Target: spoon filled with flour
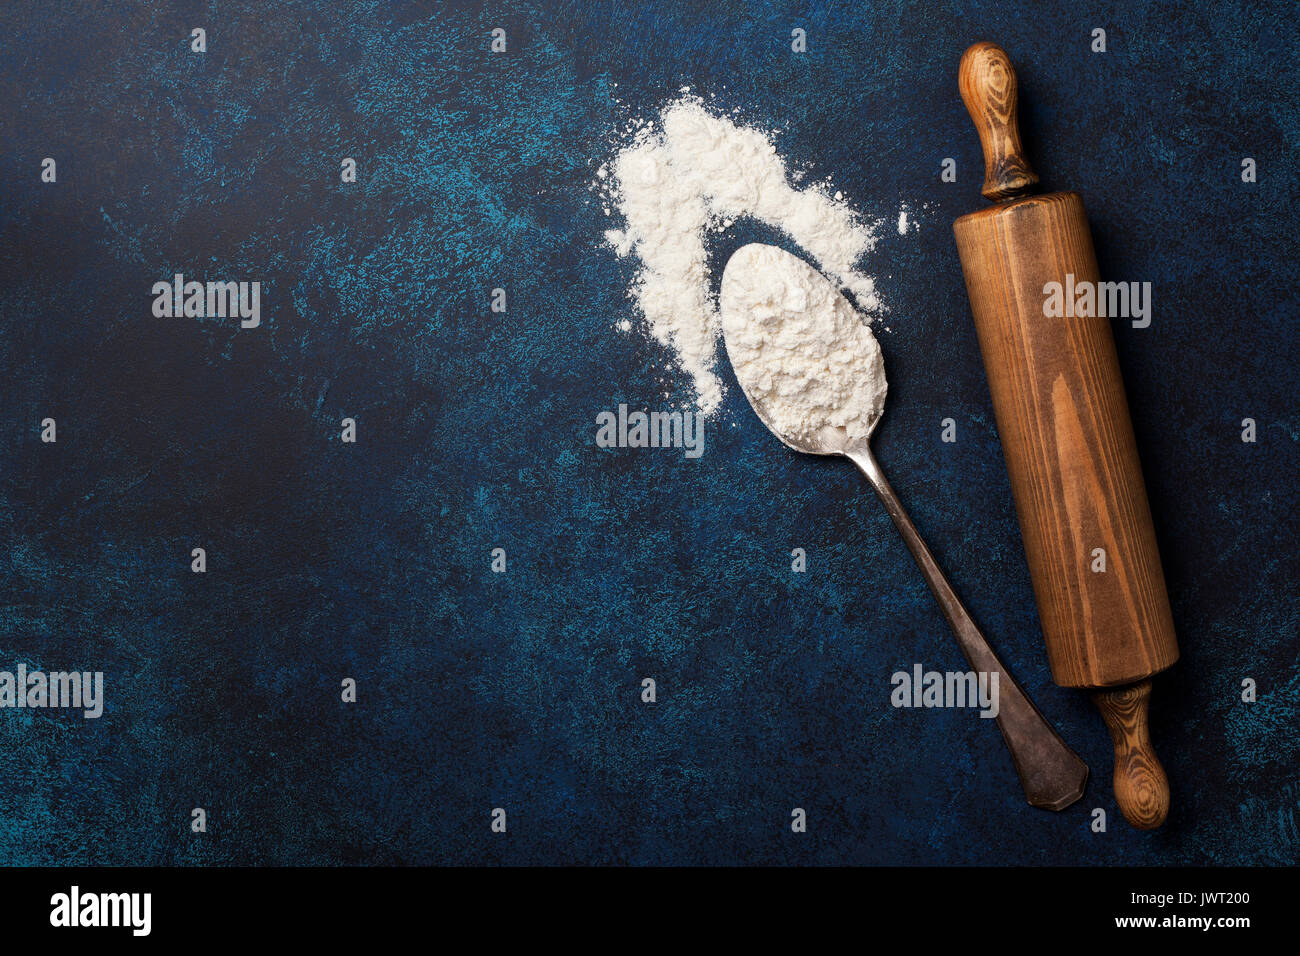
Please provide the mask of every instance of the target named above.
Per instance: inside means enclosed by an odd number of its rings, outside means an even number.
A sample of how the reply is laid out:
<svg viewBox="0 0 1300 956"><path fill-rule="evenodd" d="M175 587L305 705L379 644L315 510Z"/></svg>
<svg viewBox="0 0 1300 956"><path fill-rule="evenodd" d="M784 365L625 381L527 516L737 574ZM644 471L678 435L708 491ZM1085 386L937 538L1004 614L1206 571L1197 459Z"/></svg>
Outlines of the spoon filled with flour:
<svg viewBox="0 0 1300 956"><path fill-rule="evenodd" d="M1030 804L1060 811L1081 797L1088 771L1081 759L1065 744L1002 665L944 575L874 458L868 442L883 413L887 389L882 352L867 323L827 278L800 259L774 246L750 243L733 254L724 271L720 295L721 322L726 350L741 388L760 420L788 447L808 454L845 456L855 463L873 486L924 575L973 670L986 678L994 704L985 715L995 714Z"/></svg>

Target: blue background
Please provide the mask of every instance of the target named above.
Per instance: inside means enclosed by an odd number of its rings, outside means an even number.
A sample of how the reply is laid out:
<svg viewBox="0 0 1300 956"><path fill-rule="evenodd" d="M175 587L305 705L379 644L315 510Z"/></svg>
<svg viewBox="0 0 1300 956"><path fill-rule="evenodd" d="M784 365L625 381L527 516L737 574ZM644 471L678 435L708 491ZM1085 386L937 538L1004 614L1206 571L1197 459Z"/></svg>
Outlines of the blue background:
<svg viewBox="0 0 1300 956"><path fill-rule="evenodd" d="M53 5L11 0L0 9L0 667L104 670L108 707L98 722L58 710L0 712L0 861L8 863L1295 863L1300 845L1296 367L1297 29L1290 4L1048 3L605 4L221 3ZM627 119L650 116L684 84L769 130L792 165L833 181L863 213L887 220L870 271L891 310L883 342L892 391L876 454L993 645L1094 772L1085 799L1059 815L1027 807L995 724L968 711L892 710L887 701L894 670L965 666L917 570L877 500L848 464L789 454L754 418L734 384L698 462L676 452L596 449L594 416L621 403L657 409L690 396L680 378L662 399L663 350L614 324L637 316L625 293L636 266L601 244L608 222L589 185ZM1045 186L1083 192L1105 277L1155 284L1151 328L1115 326L1184 657L1155 684L1152 728L1174 788L1172 816L1155 834L1128 829L1112 803L1109 741L1085 694L1052 685L950 224L983 204L978 143L956 92L956 62L973 40L1001 42L1019 68L1025 141ZM172 276L263 281L263 324L151 317L151 285ZM782 238L743 222L712 242L714 273L740 243ZM900 238L891 225L903 201L919 211L920 231ZM509 834L489 833L489 811L507 808ZM341 157L358 159L359 182L339 183ZM489 573L491 548L507 548L509 573ZM357 418L359 443L339 443L342 417ZM507 29L508 53L489 54L489 30ZM190 548L207 548L208 573L190 573ZM509 290L508 314L489 312L492 288ZM44 156L58 159L58 184L38 181ZM1109 832L1089 832L1091 808L1110 812ZM809 573L790 573L791 548L807 549ZM1259 183L1240 182L1242 157L1259 161ZM342 678L359 681L359 703L340 703ZM659 703L638 702L645 676L658 680ZM208 810L209 833L189 832L193 807ZM789 832L794 806L807 808L809 833ZM43 417L58 420L58 444L38 440ZM189 52L194 26L207 28L208 53ZM1258 703L1239 702L1244 677L1259 682ZM1242 418L1258 421L1258 443L1241 443ZM957 444L939 442L944 417L958 422ZM792 28L807 30L807 54L790 52ZM957 159L958 182L939 182L944 157ZM1091 29L1101 26L1109 52L1090 52Z"/></svg>

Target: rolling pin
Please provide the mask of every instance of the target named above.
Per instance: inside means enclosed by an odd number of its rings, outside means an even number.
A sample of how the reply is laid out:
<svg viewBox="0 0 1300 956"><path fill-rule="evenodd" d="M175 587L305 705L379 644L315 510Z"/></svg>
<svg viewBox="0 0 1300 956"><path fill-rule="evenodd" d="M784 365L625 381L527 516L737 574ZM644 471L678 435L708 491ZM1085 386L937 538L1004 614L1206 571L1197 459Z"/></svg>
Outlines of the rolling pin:
<svg viewBox="0 0 1300 956"><path fill-rule="evenodd" d="M1006 52L992 43L976 43L963 54L959 74L960 93L977 129L985 158L984 196L996 204L955 220L954 231L989 384L1053 677L1060 686L1090 689L1110 733L1115 750L1114 785L1116 801L1127 821L1142 830L1160 826L1169 809L1168 780L1153 750L1148 728L1149 678L1177 661L1178 649L1153 526L1109 319L1105 316L1048 318L1044 308L1048 283L1098 283L1099 273L1082 200L1075 191L1030 195L1038 179L1023 155L1017 123L1017 81Z"/></svg>

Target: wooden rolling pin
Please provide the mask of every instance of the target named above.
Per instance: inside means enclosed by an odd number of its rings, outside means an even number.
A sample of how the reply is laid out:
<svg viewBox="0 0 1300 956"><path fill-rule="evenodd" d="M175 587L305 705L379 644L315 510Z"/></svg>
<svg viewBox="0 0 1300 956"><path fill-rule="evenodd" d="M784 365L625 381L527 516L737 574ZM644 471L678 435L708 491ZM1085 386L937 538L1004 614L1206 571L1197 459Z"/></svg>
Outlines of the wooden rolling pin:
<svg viewBox="0 0 1300 956"><path fill-rule="evenodd" d="M1075 192L1028 195L1038 180L1023 155L1017 127L1017 80L1005 51L991 43L977 43L966 51L960 65L960 93L979 133L986 164L983 194L997 205L956 219L954 230L992 396L1053 676L1058 685L1090 689L1112 736L1115 752L1114 786L1117 803L1130 824L1143 829L1160 826L1169 811L1169 791L1165 773L1153 751L1147 725L1150 677L1174 664L1178 655L1169 602L1108 317L1045 317L1046 283L1098 283L1099 273L1081 197Z"/></svg>

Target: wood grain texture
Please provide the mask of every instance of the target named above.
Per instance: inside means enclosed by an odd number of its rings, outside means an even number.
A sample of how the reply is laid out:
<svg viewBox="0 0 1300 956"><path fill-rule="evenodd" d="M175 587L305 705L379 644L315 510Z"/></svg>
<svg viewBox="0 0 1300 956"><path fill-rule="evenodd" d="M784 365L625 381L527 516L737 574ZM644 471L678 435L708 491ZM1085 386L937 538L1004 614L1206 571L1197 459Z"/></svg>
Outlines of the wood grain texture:
<svg viewBox="0 0 1300 956"><path fill-rule="evenodd" d="M959 87L961 95L979 134L986 165L983 195L992 200L1002 200L1022 193L1039 181L1023 154L1018 125L1018 94L1016 77L1007 54L994 43L980 42L968 48L962 58L959 69Z"/></svg>
<svg viewBox="0 0 1300 956"><path fill-rule="evenodd" d="M1115 749L1114 788L1117 803L1128 822L1139 829L1152 829L1160 826L1166 819L1170 805L1170 793L1166 775L1153 750L1148 727L1148 706L1152 683L1147 680L1128 687L1097 692L1092 696L1111 734Z"/></svg>
<svg viewBox="0 0 1300 956"><path fill-rule="evenodd" d="M1046 282L1098 282L1099 275L1082 202L1076 193L1056 193L1008 202L958 219L954 227L993 400L1054 679L1063 686L1098 688L1134 683L1170 666L1179 655L1138 455L1109 321L1106 317L1047 318L1043 311ZM1106 570L1100 574L1091 568L1096 547L1106 550Z"/></svg>
<svg viewBox="0 0 1300 956"><path fill-rule="evenodd" d="M1141 829L1160 826L1169 810L1168 780L1152 749L1147 726L1148 677L1177 661L1178 649L1137 450L1108 317L1097 307L1099 272L1082 201L1076 192L1024 196L1036 179L1023 157L1017 126L1015 73L1005 53L994 44L978 43L967 50L960 67L960 91L979 133L987 164L983 194L1001 204L957 219L954 230L982 351L1054 679L1065 687L1112 688L1093 695L1115 742L1115 796L1127 820ZM1071 288L1093 287L1093 315L1074 315L1073 302L1060 318L1045 309L1050 283L1068 300Z"/></svg>

